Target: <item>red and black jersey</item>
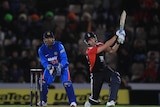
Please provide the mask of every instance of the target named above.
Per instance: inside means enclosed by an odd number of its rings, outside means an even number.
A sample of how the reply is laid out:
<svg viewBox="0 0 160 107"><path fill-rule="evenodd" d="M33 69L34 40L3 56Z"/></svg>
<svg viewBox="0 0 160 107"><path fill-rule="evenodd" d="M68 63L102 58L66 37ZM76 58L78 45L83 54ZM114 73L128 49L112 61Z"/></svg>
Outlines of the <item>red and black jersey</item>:
<svg viewBox="0 0 160 107"><path fill-rule="evenodd" d="M105 52L103 52L97 53L97 51L98 47L104 45L103 43L99 42L98 41L94 47L88 47L87 52L86 50L87 56L87 57L90 67L90 72L98 72L103 71L103 70L106 65L104 55L105 57Z"/></svg>

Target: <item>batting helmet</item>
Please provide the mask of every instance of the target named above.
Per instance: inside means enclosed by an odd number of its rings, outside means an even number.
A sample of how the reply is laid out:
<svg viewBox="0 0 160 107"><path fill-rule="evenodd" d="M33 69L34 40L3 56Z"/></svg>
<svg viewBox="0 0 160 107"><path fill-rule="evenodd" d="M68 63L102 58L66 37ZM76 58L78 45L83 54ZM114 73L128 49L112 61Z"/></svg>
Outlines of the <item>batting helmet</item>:
<svg viewBox="0 0 160 107"><path fill-rule="evenodd" d="M87 43L90 38L95 38L97 42L97 37L95 33L91 32L87 32L84 37L84 41Z"/></svg>
<svg viewBox="0 0 160 107"><path fill-rule="evenodd" d="M43 38L45 38L52 37L53 39L54 35L53 32L49 31L48 31L43 34Z"/></svg>

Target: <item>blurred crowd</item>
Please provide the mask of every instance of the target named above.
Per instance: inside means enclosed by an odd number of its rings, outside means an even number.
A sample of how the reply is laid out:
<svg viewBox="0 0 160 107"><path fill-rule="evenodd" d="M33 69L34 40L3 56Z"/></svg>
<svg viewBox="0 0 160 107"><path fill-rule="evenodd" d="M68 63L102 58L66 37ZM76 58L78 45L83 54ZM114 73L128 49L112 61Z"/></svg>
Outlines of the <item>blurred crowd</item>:
<svg viewBox="0 0 160 107"><path fill-rule="evenodd" d="M113 36L119 27L119 21L120 15L123 9L125 9L127 13L127 18L125 28L126 34L127 34L125 43L121 45L117 53L113 54L106 54L106 62L113 68L118 70L121 75L122 81L121 87L127 87L127 82L144 83L156 83L160 82L160 59L159 55L160 45L160 1L158 0L1 0L0 3L0 82L5 83L28 83L30 80L30 68L42 68L37 53L38 48L42 43L42 34L47 30L53 31L56 38L56 40L60 41L64 44L68 57L70 63L69 67L71 74L72 81L75 83L88 83L90 79L89 78L89 69L85 54L86 45L83 41L83 36L85 32L92 31L96 33L99 41L104 42ZM59 82L59 79L57 78L56 82Z"/></svg>

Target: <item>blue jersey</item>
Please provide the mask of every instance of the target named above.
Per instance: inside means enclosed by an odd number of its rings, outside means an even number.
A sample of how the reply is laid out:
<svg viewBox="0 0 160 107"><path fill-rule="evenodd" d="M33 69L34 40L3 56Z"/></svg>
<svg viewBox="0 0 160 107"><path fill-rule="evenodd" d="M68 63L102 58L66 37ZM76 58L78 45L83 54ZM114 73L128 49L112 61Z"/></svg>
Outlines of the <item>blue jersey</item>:
<svg viewBox="0 0 160 107"><path fill-rule="evenodd" d="M68 67L69 64L66 52L64 46L60 43L62 42L54 41L52 47L53 48L48 48L48 47L45 43L41 45L41 46L38 51L38 52L42 66L46 69L48 64L53 64L51 65L56 66L59 62L62 66L62 68L64 68Z"/></svg>

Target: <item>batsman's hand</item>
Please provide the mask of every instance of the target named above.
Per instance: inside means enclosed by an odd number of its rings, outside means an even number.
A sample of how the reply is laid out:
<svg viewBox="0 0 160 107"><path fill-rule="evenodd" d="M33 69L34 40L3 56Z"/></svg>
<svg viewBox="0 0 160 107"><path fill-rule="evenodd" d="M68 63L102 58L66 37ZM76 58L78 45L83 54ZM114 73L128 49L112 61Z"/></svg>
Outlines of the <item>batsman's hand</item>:
<svg viewBox="0 0 160 107"><path fill-rule="evenodd" d="M126 35L124 30L118 30L117 32L116 30L117 39L117 43L122 44L124 43L125 39L125 37Z"/></svg>
<svg viewBox="0 0 160 107"><path fill-rule="evenodd" d="M52 64L48 64L47 67L48 72L49 70L50 75L56 76L54 75L56 75L55 68Z"/></svg>

